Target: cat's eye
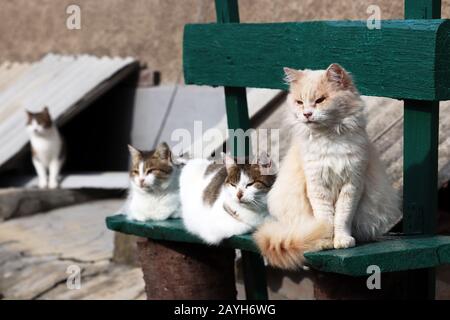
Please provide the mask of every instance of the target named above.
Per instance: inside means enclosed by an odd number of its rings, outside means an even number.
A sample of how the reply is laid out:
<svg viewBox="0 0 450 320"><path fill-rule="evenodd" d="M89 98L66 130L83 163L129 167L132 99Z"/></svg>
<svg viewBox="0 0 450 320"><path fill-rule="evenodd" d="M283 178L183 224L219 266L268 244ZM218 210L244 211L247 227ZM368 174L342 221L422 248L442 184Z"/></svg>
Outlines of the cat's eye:
<svg viewBox="0 0 450 320"><path fill-rule="evenodd" d="M249 187L255 184L255 181L249 183L245 186L248 187Z"/></svg>
<svg viewBox="0 0 450 320"><path fill-rule="evenodd" d="M230 185L234 187L236 187L236 184L231 182L229 182Z"/></svg>
<svg viewBox="0 0 450 320"><path fill-rule="evenodd" d="M149 168L151 169L147 169L145 172L145 175L147 175L151 173L157 174L160 173L168 174L169 173L163 170L154 168Z"/></svg>
<svg viewBox="0 0 450 320"><path fill-rule="evenodd" d="M303 101L299 100L296 100L296 103L299 105L303 105Z"/></svg>
<svg viewBox="0 0 450 320"><path fill-rule="evenodd" d="M326 98L327 97L323 96L322 97L316 100L315 103L318 104L322 103Z"/></svg>
<svg viewBox="0 0 450 320"><path fill-rule="evenodd" d="M137 170L132 170L132 174L135 175L139 175L139 171Z"/></svg>
<svg viewBox="0 0 450 320"><path fill-rule="evenodd" d="M261 181L255 181L255 187L258 189L265 188L269 188L269 186L265 183Z"/></svg>

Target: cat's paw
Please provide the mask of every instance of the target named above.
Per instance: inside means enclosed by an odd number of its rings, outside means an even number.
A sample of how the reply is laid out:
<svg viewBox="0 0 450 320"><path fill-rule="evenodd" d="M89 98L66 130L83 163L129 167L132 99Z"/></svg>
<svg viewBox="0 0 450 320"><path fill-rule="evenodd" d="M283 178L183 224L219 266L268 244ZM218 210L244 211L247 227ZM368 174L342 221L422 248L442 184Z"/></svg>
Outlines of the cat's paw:
<svg viewBox="0 0 450 320"><path fill-rule="evenodd" d="M46 181L42 180L40 180L38 184L38 187L41 189L46 189L47 187L48 186Z"/></svg>
<svg viewBox="0 0 450 320"><path fill-rule="evenodd" d="M54 189L58 188L59 185L57 181L50 181L48 185L49 189Z"/></svg>
<svg viewBox="0 0 450 320"><path fill-rule="evenodd" d="M332 239L321 239L323 240L319 240L317 246L318 244L318 250L322 250L333 249L334 247L334 243Z"/></svg>
<svg viewBox="0 0 450 320"><path fill-rule="evenodd" d="M335 235L334 240L334 248L336 249L340 249L354 247L356 242L355 243L355 239L351 236L343 234L337 235Z"/></svg>

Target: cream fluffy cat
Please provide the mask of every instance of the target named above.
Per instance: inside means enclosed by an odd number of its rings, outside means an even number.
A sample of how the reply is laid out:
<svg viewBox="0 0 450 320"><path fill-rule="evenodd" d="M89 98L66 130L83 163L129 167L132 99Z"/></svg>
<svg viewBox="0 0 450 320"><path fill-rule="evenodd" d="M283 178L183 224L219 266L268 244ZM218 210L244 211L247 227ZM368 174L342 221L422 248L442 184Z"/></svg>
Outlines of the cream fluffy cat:
<svg viewBox="0 0 450 320"><path fill-rule="evenodd" d="M180 208L179 195L179 175L181 170L181 166L173 161L170 149L166 143L162 143L157 146L156 150L150 151L143 151L130 146L129 147L132 163L130 170L130 192L124 209L129 219L140 221L151 220L164 220L171 217L178 217Z"/></svg>
<svg viewBox="0 0 450 320"><path fill-rule="evenodd" d="M52 120L48 108L46 107L40 112L35 113L28 111L26 111L28 119L27 124L27 129L30 139L32 154L32 161L38 176L38 182L39 188L48 188L53 189L58 187L59 183L59 175L65 160L65 147L64 142L56 126Z"/></svg>
<svg viewBox="0 0 450 320"><path fill-rule="evenodd" d="M240 164L227 155L225 165L217 164L212 161L204 159L197 159L189 160L183 169L180 178L180 197L182 205L182 215L184 224L187 230L203 239L206 243L215 244L234 235L244 234L254 230L264 220L268 213L266 199L267 194L275 179L273 175L265 174L264 170L269 171L272 162L266 161L262 164Z"/></svg>
<svg viewBox="0 0 450 320"><path fill-rule="evenodd" d="M268 196L268 207L273 220L261 226L255 235L255 240L270 264L284 268L294 268L303 264L303 252L334 248L346 248L354 246L356 241L367 241L375 239L392 228L402 217L398 195L391 185L374 147L370 141L365 128L366 123L363 111L364 104L349 74L339 64L332 64L325 70L296 70L285 68L286 80L290 84L288 122L292 127L292 137L291 146L282 164L276 181Z"/></svg>

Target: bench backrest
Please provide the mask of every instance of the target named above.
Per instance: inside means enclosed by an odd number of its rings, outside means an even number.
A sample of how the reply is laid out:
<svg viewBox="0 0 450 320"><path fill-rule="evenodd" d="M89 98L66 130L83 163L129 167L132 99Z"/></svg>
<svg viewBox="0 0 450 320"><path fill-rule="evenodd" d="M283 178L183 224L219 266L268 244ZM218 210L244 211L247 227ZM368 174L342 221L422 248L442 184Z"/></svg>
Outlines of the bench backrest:
<svg viewBox="0 0 450 320"><path fill-rule="evenodd" d="M435 228L435 215L437 211L437 152L438 130L438 101L450 99L450 21L440 19L441 0L405 0L405 20L383 20L380 29L369 29L365 21L337 21L248 24L239 24L238 0L216 0L217 24L189 24L185 26L183 46L183 61L185 81L189 84L220 86L225 87L227 113L229 129L248 129L250 125L245 92L246 87L287 89L283 79L283 67L321 69L336 61L352 73L356 84L361 93L365 95L390 97L405 100L404 131L404 231L411 233L433 233Z"/></svg>

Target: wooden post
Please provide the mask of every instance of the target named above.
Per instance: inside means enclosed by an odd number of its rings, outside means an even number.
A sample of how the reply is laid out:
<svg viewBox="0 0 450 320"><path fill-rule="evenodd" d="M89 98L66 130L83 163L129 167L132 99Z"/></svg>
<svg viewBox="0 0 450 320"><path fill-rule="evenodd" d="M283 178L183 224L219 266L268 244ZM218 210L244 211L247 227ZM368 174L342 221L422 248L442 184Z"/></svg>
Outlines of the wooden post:
<svg viewBox="0 0 450 320"><path fill-rule="evenodd" d="M312 274L314 293L314 298L318 300L385 300L396 299L417 298L417 296L413 296L405 289L404 284L409 278L411 274L418 275L418 270L413 270L410 274L407 272L402 272L382 273L380 277L381 289L370 289L367 285L368 277L355 277L338 274L333 274L311 270Z"/></svg>
<svg viewBox="0 0 450 320"><path fill-rule="evenodd" d="M235 253L234 249L211 247L205 245L164 241L146 240L138 242L138 250L144 277L146 292L148 300L189 300L193 299L206 300L236 300L236 295L234 268Z"/></svg>
<svg viewBox="0 0 450 320"><path fill-rule="evenodd" d="M404 105L404 162L403 217L403 229L404 233L423 234L434 234L436 229L438 192L437 180L438 170L438 140L439 118L439 101L427 101L405 100ZM441 0L405 0L405 19L437 19L441 17ZM433 299L435 295L435 268L421 270L421 275L410 276L407 286L407 290L417 296L422 291L422 298Z"/></svg>
<svg viewBox="0 0 450 320"><path fill-rule="evenodd" d="M254 253L241 250L243 261L243 272L246 295L246 299L256 299L265 300L268 298L265 266L262 257ZM250 128L250 124L246 94L246 88L238 87L225 87L226 110L229 129L241 129L245 131ZM239 17L238 4L237 0L215 0L216 8L217 23L239 23ZM234 147L231 151L234 156L248 156L250 149L250 141L244 141L243 148L238 148L239 144L237 137L233 137L234 141L229 144Z"/></svg>

